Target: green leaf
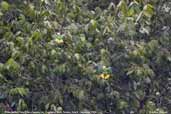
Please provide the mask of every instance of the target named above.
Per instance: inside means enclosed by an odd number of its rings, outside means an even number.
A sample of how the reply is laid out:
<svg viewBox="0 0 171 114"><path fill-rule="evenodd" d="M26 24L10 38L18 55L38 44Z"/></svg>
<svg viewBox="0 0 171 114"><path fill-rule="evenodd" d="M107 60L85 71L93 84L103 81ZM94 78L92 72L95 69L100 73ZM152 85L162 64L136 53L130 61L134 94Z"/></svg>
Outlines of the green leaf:
<svg viewBox="0 0 171 114"><path fill-rule="evenodd" d="M129 70L127 73L127 75L130 75L134 73L134 70Z"/></svg>
<svg viewBox="0 0 171 114"><path fill-rule="evenodd" d="M128 16L133 16L135 14L135 10L132 8L128 10Z"/></svg>
<svg viewBox="0 0 171 114"><path fill-rule="evenodd" d="M4 69L4 64L0 63L0 74Z"/></svg>
<svg viewBox="0 0 171 114"><path fill-rule="evenodd" d="M17 95L26 96L27 95L29 90L26 88L20 87L16 87L18 88L13 88L9 90L9 94L13 96L13 95Z"/></svg>
<svg viewBox="0 0 171 114"><path fill-rule="evenodd" d="M5 64L5 68L11 72L14 73L18 73L20 69L20 65L12 58L10 58Z"/></svg>
<svg viewBox="0 0 171 114"><path fill-rule="evenodd" d="M154 7L150 4L148 4L144 6L143 10L143 14L148 17L151 18L154 14Z"/></svg>
<svg viewBox="0 0 171 114"><path fill-rule="evenodd" d="M41 39L42 36L40 32L36 31L37 32L33 32L32 37L31 37L33 41L37 41Z"/></svg>
<svg viewBox="0 0 171 114"><path fill-rule="evenodd" d="M90 32L96 29L97 27L97 21L93 19L92 19L89 24L89 26Z"/></svg>
<svg viewBox="0 0 171 114"><path fill-rule="evenodd" d="M152 101L147 101L145 105L146 110L150 111L150 110L154 111L156 107L154 102Z"/></svg>
<svg viewBox="0 0 171 114"><path fill-rule="evenodd" d="M8 3L9 2L3 1L1 3L1 8L6 11L9 10L10 6Z"/></svg>
<svg viewBox="0 0 171 114"><path fill-rule="evenodd" d="M78 94L78 98L81 100L84 99L84 91L82 90L80 90Z"/></svg>
<svg viewBox="0 0 171 114"><path fill-rule="evenodd" d="M30 4L25 7L27 8L24 8L24 12L26 16L28 16L33 19L35 18L36 14L34 7L32 4Z"/></svg>
<svg viewBox="0 0 171 114"><path fill-rule="evenodd" d="M127 15L128 8L126 3L125 0L121 0L117 6L118 9L121 10L122 14L126 17Z"/></svg>
<svg viewBox="0 0 171 114"><path fill-rule="evenodd" d="M7 81L3 75L1 73L0 76L0 83L2 83L7 82Z"/></svg>
<svg viewBox="0 0 171 114"><path fill-rule="evenodd" d="M134 1L135 2L131 2L129 5L128 16L135 16L140 13L140 4L138 2Z"/></svg>
<svg viewBox="0 0 171 114"><path fill-rule="evenodd" d="M120 99L117 104L118 109L124 110L123 109L128 107L128 104L125 100L121 99Z"/></svg>
<svg viewBox="0 0 171 114"><path fill-rule="evenodd" d="M27 108L27 104L25 103L24 99L19 99L18 106L17 107L17 111L21 111L26 109Z"/></svg>

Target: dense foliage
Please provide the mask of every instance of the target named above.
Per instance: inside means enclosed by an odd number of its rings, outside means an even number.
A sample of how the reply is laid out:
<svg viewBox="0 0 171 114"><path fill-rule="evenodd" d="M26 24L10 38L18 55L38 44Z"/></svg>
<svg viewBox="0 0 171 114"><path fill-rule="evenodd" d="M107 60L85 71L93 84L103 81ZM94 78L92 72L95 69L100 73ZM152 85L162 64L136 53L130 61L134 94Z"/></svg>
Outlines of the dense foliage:
<svg viewBox="0 0 171 114"><path fill-rule="evenodd" d="M140 114L147 114L151 111L156 112L166 112L171 113L171 32L170 28L171 24L171 2L164 0L0 0L0 105L3 110L25 110L36 111L45 110L43 111L53 110L57 111L62 110L68 111L72 110L93 110L107 114L127 114L131 113Z"/></svg>

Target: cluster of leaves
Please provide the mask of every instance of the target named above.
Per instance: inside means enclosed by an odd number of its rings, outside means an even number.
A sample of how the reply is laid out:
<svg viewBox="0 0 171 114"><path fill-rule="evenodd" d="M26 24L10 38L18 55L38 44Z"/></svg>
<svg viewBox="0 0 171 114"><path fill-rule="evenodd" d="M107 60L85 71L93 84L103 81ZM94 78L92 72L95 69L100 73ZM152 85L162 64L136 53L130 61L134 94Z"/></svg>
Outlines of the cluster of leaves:
<svg viewBox="0 0 171 114"><path fill-rule="evenodd" d="M14 110L53 110L57 111L62 110L96 110L97 112L110 113L116 112L117 114L130 113L145 114L151 111L164 112L171 112L171 103L170 99L171 91L171 38L170 22L171 14L164 10L170 2L159 0L108 0L106 3L106 0L34 0L2 0L0 3L0 90L0 102L8 102L9 106Z"/></svg>

